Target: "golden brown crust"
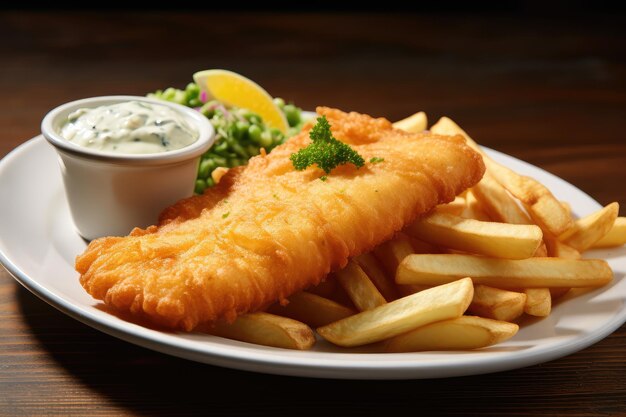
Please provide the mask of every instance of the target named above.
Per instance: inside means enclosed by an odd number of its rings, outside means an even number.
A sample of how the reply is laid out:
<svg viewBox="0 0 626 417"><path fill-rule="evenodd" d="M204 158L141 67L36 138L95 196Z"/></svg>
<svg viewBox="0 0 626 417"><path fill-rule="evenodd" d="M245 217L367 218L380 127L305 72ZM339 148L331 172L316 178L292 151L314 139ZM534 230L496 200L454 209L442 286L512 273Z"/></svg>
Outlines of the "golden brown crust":
<svg viewBox="0 0 626 417"><path fill-rule="evenodd" d="M81 283L91 295L120 310L145 315L158 324L190 330L200 323L233 318L240 314L257 310L321 280L331 271L344 266L349 258L369 250L388 239L407 224L439 203L451 201L455 195L479 181L484 171L484 165L480 156L465 145L463 138L407 133L394 130L388 121L354 113L347 114L333 109L319 108L331 123L335 137L351 144L368 161L373 157L385 158L380 164L368 163L359 170L349 164L335 168L326 182L319 179L324 172L316 168L295 172L288 156L310 142L306 131L273 150L271 154L252 158L248 166L228 173L217 186L204 194L181 201L163 212L159 225L144 230L138 229L126 238L106 238L95 240L77 260L76 268L81 274Z"/></svg>

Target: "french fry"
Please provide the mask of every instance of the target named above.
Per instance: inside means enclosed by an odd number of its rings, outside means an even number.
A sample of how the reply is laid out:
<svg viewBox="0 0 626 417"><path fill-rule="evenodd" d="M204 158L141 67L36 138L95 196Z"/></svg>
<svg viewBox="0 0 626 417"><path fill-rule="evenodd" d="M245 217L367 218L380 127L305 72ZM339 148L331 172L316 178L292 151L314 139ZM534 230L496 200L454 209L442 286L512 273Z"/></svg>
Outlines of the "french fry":
<svg viewBox="0 0 626 417"><path fill-rule="evenodd" d="M393 123L393 128L403 130L412 133L417 133L426 130L427 126L427 116L422 110L406 118L399 121Z"/></svg>
<svg viewBox="0 0 626 417"><path fill-rule="evenodd" d="M358 310L363 311L370 310L386 303L385 299L359 265L353 261L349 261L346 267L336 272L336 277L339 283L344 289Z"/></svg>
<svg viewBox="0 0 626 417"><path fill-rule="evenodd" d="M315 342L315 337L313 332L310 327L303 323L292 319L262 312L241 315L232 323L218 323L211 330L212 334L223 337L251 343L282 348L304 350L309 349Z"/></svg>
<svg viewBox="0 0 626 417"><path fill-rule="evenodd" d="M626 217L617 217L612 227L606 235L592 245L593 248L603 248L619 246L626 244Z"/></svg>
<svg viewBox="0 0 626 417"><path fill-rule="evenodd" d="M447 117L443 117L430 129L434 133L449 135L460 135L465 137L468 145L483 154L483 159L487 168L487 172L524 204L534 222L543 229L556 236L560 235L572 226L572 220L570 214L543 184L529 177L520 175L496 162L484 153L480 147L455 123Z"/></svg>
<svg viewBox="0 0 626 417"><path fill-rule="evenodd" d="M543 229L554 235L558 235L572 226L572 219L568 212L544 185L530 177L520 175L509 169L492 161L487 164L489 170L493 173L494 178L516 197L523 202L535 224L539 225Z"/></svg>
<svg viewBox="0 0 626 417"><path fill-rule="evenodd" d="M410 254L415 253L415 251L409 238L405 235L400 233L392 239L374 248L373 252L376 257L382 264L385 268L386 272L391 276L395 276L395 273L398 266L403 259Z"/></svg>
<svg viewBox="0 0 626 417"><path fill-rule="evenodd" d="M437 248L430 244L408 236L404 233L400 233L393 239L374 248L373 252L376 258L383 266L389 277L395 277L396 271L398 266L403 259L410 254L417 253L436 253L440 252ZM410 295L433 286L411 285L397 285L399 295L404 296Z"/></svg>
<svg viewBox="0 0 626 417"><path fill-rule="evenodd" d="M468 145L480 153L484 152L480 148L477 143L472 140L469 136L462 128L449 118L444 116L439 119L430 129L431 132L437 134L451 136L462 135L466 140Z"/></svg>
<svg viewBox="0 0 626 417"><path fill-rule="evenodd" d="M548 251L548 256L557 258L572 259L580 259L582 256L580 252L568 245L559 241L557 238L550 236L545 236L545 241Z"/></svg>
<svg viewBox="0 0 626 417"><path fill-rule="evenodd" d="M536 257L547 257L548 255L547 247L545 243L546 242L542 242L537 249L533 256Z"/></svg>
<svg viewBox="0 0 626 417"><path fill-rule="evenodd" d="M478 284L474 288L474 293L472 301L467 311L468 313L482 317L497 320L508 321L512 321L523 315L527 297L525 293L510 291Z"/></svg>
<svg viewBox="0 0 626 417"><path fill-rule="evenodd" d="M546 288L529 288L524 290L526 296L526 302L524 308L524 313L534 316L541 317L545 317L549 315L551 311L552 299L550 289Z"/></svg>
<svg viewBox="0 0 626 417"><path fill-rule="evenodd" d="M542 232L540 228L534 225L514 224L478 221L448 214L436 212L422 218L405 228L406 233L419 239L431 243L449 248L466 252L508 259L525 259L533 256L542 242Z"/></svg>
<svg viewBox="0 0 626 417"><path fill-rule="evenodd" d="M387 352L405 352L435 350L468 350L482 348L500 343L513 337L519 329L518 324L472 316L462 316L457 318L438 322L423 326L411 331L389 339L385 346Z"/></svg>
<svg viewBox="0 0 626 417"><path fill-rule="evenodd" d="M577 220L571 228L558 237L560 241L577 250L583 252L591 247L609 232L613 226L618 215L619 209L619 203L613 202L600 210Z"/></svg>
<svg viewBox="0 0 626 417"><path fill-rule="evenodd" d="M490 174L486 173L478 184L471 188L474 195L484 208L490 218L496 221L513 224L533 224L529 216L512 196L508 193L504 187L493 178Z"/></svg>
<svg viewBox="0 0 626 417"><path fill-rule="evenodd" d="M396 275L396 283L404 284L439 285L453 281L465 276L470 276L475 283L506 289L524 288L561 287L598 287L609 283L613 277L613 272L606 261L597 259L587 259L575 260L552 258L532 258L520 260L501 259L455 254L414 254L406 257L399 266Z"/></svg>
<svg viewBox="0 0 626 417"><path fill-rule="evenodd" d="M289 303L283 306L277 303L269 307L267 311L269 313L293 319L304 323L312 327L320 327L357 313L352 309L344 306L334 301L306 291L302 291L289 297Z"/></svg>
<svg viewBox="0 0 626 417"><path fill-rule="evenodd" d="M466 206L460 216L467 218L472 219L483 221L490 221L491 219L482 206L471 189L468 189L465 198L466 202Z"/></svg>
<svg viewBox="0 0 626 417"><path fill-rule="evenodd" d="M441 204L436 207L435 210L438 213L445 213L455 215L461 215L465 209L467 204L465 198L458 196L451 202L446 204Z"/></svg>
<svg viewBox="0 0 626 417"><path fill-rule="evenodd" d="M409 241L413 249L413 253L442 253L439 249L428 243L411 236L405 235ZM405 285L400 285L396 284L400 296L405 296L413 294L424 290L433 287L431 286L411 284ZM391 280L395 279L395 275L396 269L390 274Z"/></svg>
<svg viewBox="0 0 626 417"><path fill-rule="evenodd" d="M365 311L317 329L318 333L324 338L334 344L347 347L363 345L380 341L431 323L461 316L472 300L473 290L472 279L464 278L451 283L426 290L391 302L371 310Z"/></svg>
<svg viewBox="0 0 626 417"><path fill-rule="evenodd" d="M382 266L372 253L368 252L358 256L353 259L363 270L383 296L388 301L392 301L398 298L398 292L394 283L385 272Z"/></svg>
<svg viewBox="0 0 626 417"><path fill-rule="evenodd" d="M568 202L564 201L560 201L561 206L569 213L570 217L572 216L571 206Z"/></svg>

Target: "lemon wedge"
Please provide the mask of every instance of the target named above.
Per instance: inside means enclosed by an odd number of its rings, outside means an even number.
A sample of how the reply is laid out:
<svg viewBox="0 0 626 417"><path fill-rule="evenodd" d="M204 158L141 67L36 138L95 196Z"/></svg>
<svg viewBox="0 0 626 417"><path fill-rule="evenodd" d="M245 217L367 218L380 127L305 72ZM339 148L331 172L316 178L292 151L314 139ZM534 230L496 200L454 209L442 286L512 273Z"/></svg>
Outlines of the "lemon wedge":
<svg viewBox="0 0 626 417"><path fill-rule="evenodd" d="M253 81L237 73L231 71L219 69L212 69L197 72L193 75L193 79L202 91L206 91L210 97L223 103L228 106L234 106L247 109L260 115L265 122L272 127L277 128L286 135L289 127L286 117L283 113L273 101L272 97L263 88Z"/></svg>

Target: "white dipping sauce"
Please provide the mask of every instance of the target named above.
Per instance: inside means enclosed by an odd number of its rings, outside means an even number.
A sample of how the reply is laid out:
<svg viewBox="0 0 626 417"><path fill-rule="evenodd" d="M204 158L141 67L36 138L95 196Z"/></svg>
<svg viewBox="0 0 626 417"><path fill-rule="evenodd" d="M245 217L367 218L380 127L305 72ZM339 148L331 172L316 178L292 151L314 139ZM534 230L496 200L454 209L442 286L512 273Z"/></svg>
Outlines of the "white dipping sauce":
<svg viewBox="0 0 626 417"><path fill-rule="evenodd" d="M82 108L68 115L68 121L61 130L61 136L71 142L84 147L113 153L132 154L140 154L159 153L183 148L195 142L199 135L187 122L184 116L167 106L137 101L131 101L93 108Z"/></svg>

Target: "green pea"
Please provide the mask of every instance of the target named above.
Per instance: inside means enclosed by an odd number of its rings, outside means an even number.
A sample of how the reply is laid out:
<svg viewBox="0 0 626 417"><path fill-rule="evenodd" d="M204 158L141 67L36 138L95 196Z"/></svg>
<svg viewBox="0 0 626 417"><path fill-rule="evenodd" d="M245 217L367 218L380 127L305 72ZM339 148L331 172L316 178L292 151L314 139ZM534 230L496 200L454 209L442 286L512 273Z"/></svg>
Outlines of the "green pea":
<svg viewBox="0 0 626 417"><path fill-rule="evenodd" d="M283 134L279 129L275 128L271 128L270 131L272 135L273 141L273 142L277 144L282 143L284 139L284 135Z"/></svg>
<svg viewBox="0 0 626 417"><path fill-rule="evenodd" d="M198 179L195 181L195 185L194 192L198 194L202 194L207 187L207 182L203 179Z"/></svg>
<svg viewBox="0 0 626 417"><path fill-rule="evenodd" d="M233 143L237 143L238 139L237 134L238 136L238 131L236 125L232 124L228 126L226 139L228 143L232 146Z"/></svg>
<svg viewBox="0 0 626 417"><path fill-rule="evenodd" d="M284 112L288 122L289 126L294 126L301 122L301 116L300 111L297 107L292 104L288 104L284 106L283 111Z"/></svg>
<svg viewBox="0 0 626 417"><path fill-rule="evenodd" d="M246 117L251 124L259 125L262 124L262 120L259 115L254 114L249 115L251 116Z"/></svg>
<svg viewBox="0 0 626 417"><path fill-rule="evenodd" d="M250 124L246 122L242 121L237 121L235 127L236 125L237 133L237 139L240 140L245 140L248 134L248 130L250 126Z"/></svg>
<svg viewBox="0 0 626 417"><path fill-rule="evenodd" d="M215 185L215 181L211 178L213 177L210 177L206 179L206 181L207 187L211 187Z"/></svg>
<svg viewBox="0 0 626 417"><path fill-rule="evenodd" d="M272 133L268 130L261 132L260 145L263 147L267 149L273 144Z"/></svg>
<svg viewBox="0 0 626 417"><path fill-rule="evenodd" d="M248 135L251 141L255 143L259 144L261 143L261 139L262 129L258 126L254 124L248 128Z"/></svg>
<svg viewBox="0 0 626 417"><path fill-rule="evenodd" d="M169 87L163 91L163 98L167 100L171 100L176 94L177 90L171 87Z"/></svg>
<svg viewBox="0 0 626 417"><path fill-rule="evenodd" d="M180 90L176 90L173 97L172 96L172 101L176 102L176 103L184 105L186 102L186 95L184 91Z"/></svg>
<svg viewBox="0 0 626 417"><path fill-rule="evenodd" d="M200 92L200 87L195 83L192 82L188 84L187 85L185 89L186 92L191 95L198 95Z"/></svg>
<svg viewBox="0 0 626 417"><path fill-rule="evenodd" d="M273 100L274 104L281 109L283 109L285 105L285 100L279 97L275 97Z"/></svg>
<svg viewBox="0 0 626 417"><path fill-rule="evenodd" d="M202 105L202 103L199 99L194 97L195 98L188 98L187 101L187 106L190 107L198 107Z"/></svg>
<svg viewBox="0 0 626 417"><path fill-rule="evenodd" d="M203 159L200 163L198 172L198 176L201 178L208 178L213 169L215 169L215 164L213 160L209 159Z"/></svg>

